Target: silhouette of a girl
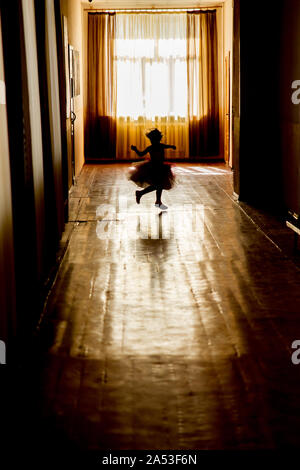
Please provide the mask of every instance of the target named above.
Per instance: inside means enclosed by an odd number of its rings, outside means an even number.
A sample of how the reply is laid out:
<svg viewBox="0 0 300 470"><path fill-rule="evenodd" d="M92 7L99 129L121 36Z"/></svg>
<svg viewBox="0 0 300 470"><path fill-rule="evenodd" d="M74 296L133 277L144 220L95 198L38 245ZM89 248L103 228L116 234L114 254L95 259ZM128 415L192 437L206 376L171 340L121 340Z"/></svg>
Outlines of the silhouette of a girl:
<svg viewBox="0 0 300 470"><path fill-rule="evenodd" d="M174 186L175 178L171 168L171 164L164 161L164 149L176 149L176 146L163 144L160 142L162 138L162 134L158 129L154 129L146 134L152 144L145 149L146 150L140 151L132 144L131 149L137 153L137 155L141 157L145 155L149 152L150 156L150 160L148 160L134 164L131 168L129 179L144 189L136 192L136 201L139 205L142 196L147 193L154 191L156 191L156 199L155 206L160 208L162 210L166 210L167 206L162 203L161 198L162 190L164 189L169 190Z"/></svg>

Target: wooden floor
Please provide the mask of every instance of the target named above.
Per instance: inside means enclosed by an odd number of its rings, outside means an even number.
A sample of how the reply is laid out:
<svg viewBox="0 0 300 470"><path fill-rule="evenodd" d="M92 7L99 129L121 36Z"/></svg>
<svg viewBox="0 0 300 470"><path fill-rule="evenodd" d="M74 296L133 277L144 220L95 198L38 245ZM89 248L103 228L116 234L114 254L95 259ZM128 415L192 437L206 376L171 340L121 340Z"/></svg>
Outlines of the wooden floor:
<svg viewBox="0 0 300 470"><path fill-rule="evenodd" d="M154 207L155 197L153 192L143 197L139 206L135 202L135 186L126 179L126 165L86 165L70 195L69 243L48 302L40 332L40 359L30 369L35 378L28 387L28 414L35 424L35 431L45 445L54 450L61 448L74 450L123 449L268 449L300 446L300 367L291 362L291 343L300 337L300 272L294 262L282 252L266 233L266 227L260 227L232 197L232 173L223 164L180 164L176 165L177 185L173 190L164 192L162 200L170 209L162 213Z"/></svg>

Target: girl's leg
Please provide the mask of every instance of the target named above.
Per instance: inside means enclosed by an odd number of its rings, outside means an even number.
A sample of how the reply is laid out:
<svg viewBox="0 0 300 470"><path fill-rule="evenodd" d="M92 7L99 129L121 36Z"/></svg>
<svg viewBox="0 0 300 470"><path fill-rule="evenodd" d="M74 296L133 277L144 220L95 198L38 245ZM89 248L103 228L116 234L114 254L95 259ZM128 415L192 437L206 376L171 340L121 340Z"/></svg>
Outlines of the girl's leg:
<svg viewBox="0 0 300 470"><path fill-rule="evenodd" d="M136 191L136 202L139 204L141 197L145 194L153 191L157 189L156 186L152 185L151 185L146 188L142 190L138 191Z"/></svg>
<svg viewBox="0 0 300 470"><path fill-rule="evenodd" d="M157 187L156 192L156 199L155 206L159 207L162 210L166 210L168 207L164 204L163 204L161 200L161 196L163 188L161 187Z"/></svg>
<svg viewBox="0 0 300 470"><path fill-rule="evenodd" d="M160 205L162 203L161 200L162 189L163 190L161 187L157 187L156 192L156 200L155 204L159 204Z"/></svg>

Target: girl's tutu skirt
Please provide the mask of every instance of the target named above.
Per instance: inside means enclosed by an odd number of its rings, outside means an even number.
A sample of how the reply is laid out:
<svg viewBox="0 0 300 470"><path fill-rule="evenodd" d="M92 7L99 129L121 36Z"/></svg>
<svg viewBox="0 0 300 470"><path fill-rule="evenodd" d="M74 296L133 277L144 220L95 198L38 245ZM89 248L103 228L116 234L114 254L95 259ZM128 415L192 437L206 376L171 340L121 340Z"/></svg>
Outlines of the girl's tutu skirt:
<svg viewBox="0 0 300 470"><path fill-rule="evenodd" d="M150 160L151 161L144 161L135 163L129 168L129 172L128 176L129 180L133 181L137 186L144 188L151 185L158 186L162 187L162 189L169 190L174 186L175 182L175 176L172 171L172 165L166 162L158 163L154 163Z"/></svg>

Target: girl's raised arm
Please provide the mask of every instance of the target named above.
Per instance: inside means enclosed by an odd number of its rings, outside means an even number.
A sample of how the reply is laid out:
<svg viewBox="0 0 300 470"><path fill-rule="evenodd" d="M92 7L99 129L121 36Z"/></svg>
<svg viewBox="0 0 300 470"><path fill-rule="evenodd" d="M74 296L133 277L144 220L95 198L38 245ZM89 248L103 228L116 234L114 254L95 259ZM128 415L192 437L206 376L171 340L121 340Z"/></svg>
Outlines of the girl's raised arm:
<svg viewBox="0 0 300 470"><path fill-rule="evenodd" d="M170 148L175 150L176 148L176 146L174 145L163 144L165 149L169 149Z"/></svg>
<svg viewBox="0 0 300 470"><path fill-rule="evenodd" d="M137 155L141 157L145 155L149 152L149 147L148 147L144 150L143 151L139 151L136 146L131 145L131 149L137 153Z"/></svg>

